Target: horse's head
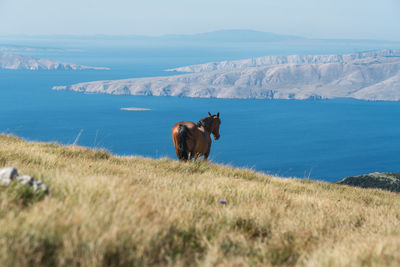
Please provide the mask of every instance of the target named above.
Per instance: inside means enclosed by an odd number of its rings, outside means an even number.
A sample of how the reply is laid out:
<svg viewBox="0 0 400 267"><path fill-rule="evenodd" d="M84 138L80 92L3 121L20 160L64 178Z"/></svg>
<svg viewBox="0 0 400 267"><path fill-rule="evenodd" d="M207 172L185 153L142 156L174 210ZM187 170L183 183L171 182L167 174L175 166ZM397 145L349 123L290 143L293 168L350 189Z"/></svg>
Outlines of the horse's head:
<svg viewBox="0 0 400 267"><path fill-rule="evenodd" d="M214 135L214 139L217 140L220 138L219 129L221 122L220 118L219 117L219 112L215 115L211 115L211 113L209 111L208 114L209 116L204 118L200 120L197 124L198 127L202 127L209 133Z"/></svg>
<svg viewBox="0 0 400 267"><path fill-rule="evenodd" d="M219 117L219 112L215 115L211 115L210 111L209 113L208 111L209 117L210 118L211 118L210 122L210 126L209 127L210 131L213 135L215 140L218 140L220 137L219 130L221 122L220 118Z"/></svg>

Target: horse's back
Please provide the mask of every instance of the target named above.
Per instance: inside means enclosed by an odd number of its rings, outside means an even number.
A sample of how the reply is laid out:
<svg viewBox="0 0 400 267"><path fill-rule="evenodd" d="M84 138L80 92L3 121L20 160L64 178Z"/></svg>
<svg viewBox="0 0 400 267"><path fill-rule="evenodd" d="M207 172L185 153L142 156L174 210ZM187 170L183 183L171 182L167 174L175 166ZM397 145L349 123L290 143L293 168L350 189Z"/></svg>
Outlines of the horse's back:
<svg viewBox="0 0 400 267"><path fill-rule="evenodd" d="M177 123L173 126L173 133L174 131L174 130L178 129L179 131L179 126L182 125L186 126L190 130L191 130L197 127L196 124L190 121L181 121Z"/></svg>

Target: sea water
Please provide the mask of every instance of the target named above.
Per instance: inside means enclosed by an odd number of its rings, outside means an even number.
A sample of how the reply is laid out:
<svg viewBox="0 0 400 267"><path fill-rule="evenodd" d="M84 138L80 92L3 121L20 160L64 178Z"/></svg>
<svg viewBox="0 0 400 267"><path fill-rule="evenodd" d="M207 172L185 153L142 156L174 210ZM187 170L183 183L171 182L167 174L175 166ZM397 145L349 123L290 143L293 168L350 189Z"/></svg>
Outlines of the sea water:
<svg viewBox="0 0 400 267"><path fill-rule="evenodd" d="M50 90L55 85L64 85L87 81L163 75L172 75L162 71L168 68L226 58L233 55L225 54L218 55L187 52L183 57L176 51L170 51L170 55L149 49L147 53L105 52L80 53L51 52L50 58L81 64L112 67L111 71L30 71L0 70L0 132L10 133L30 140L58 142L62 144L75 144L96 148L104 148L118 155L138 155L156 158L165 157L176 158L171 138L171 128L176 122L184 120L196 122L208 114L220 112L222 122L220 130L221 139L212 143L210 161L241 167L245 167L280 176L306 178L334 181L345 177L378 171L400 172L400 126L398 122L400 117L400 102L372 102L344 99L309 101L285 100L205 99L191 98L128 96L80 93ZM146 108L150 111L132 111L120 110L127 107Z"/></svg>

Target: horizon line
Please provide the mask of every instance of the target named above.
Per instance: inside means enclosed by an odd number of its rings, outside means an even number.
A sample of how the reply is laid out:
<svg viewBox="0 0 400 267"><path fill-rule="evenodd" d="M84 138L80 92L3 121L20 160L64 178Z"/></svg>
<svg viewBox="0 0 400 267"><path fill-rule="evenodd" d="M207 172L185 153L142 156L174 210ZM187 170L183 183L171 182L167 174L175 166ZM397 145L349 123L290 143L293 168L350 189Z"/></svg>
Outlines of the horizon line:
<svg viewBox="0 0 400 267"><path fill-rule="evenodd" d="M0 38L8 37L19 38L32 38L55 37L70 37L91 38L96 37L121 38L131 38L133 37L150 38L181 37L190 37L207 34L213 33L224 32L248 32L268 34L277 36L308 40L341 41L367 41L390 42L400 42L400 39L382 39L360 38L344 38L330 37L326 38L316 37L309 37L305 36L288 34L265 31L250 29L221 29L217 30L203 32L191 33L178 33L156 34L137 34L133 33L125 34L94 33L92 34L77 34L73 33L57 34L46 33L34 34L23 33L15 34L0 34Z"/></svg>

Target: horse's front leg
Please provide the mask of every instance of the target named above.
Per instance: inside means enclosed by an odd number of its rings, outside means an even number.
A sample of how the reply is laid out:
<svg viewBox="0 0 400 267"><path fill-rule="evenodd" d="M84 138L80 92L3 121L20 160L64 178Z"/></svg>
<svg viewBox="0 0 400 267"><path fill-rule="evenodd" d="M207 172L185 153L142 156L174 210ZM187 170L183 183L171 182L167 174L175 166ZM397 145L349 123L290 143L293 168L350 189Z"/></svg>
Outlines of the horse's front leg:
<svg viewBox="0 0 400 267"><path fill-rule="evenodd" d="M207 161L208 159L209 153L210 155L211 145L211 139L208 145L207 151L208 152L204 153L204 161Z"/></svg>
<svg viewBox="0 0 400 267"><path fill-rule="evenodd" d="M196 153L193 154L194 161L197 161L198 158L202 156L200 155L202 154Z"/></svg>
<svg viewBox="0 0 400 267"><path fill-rule="evenodd" d="M190 151L188 154L188 158L190 161L194 158L194 154L193 151Z"/></svg>

